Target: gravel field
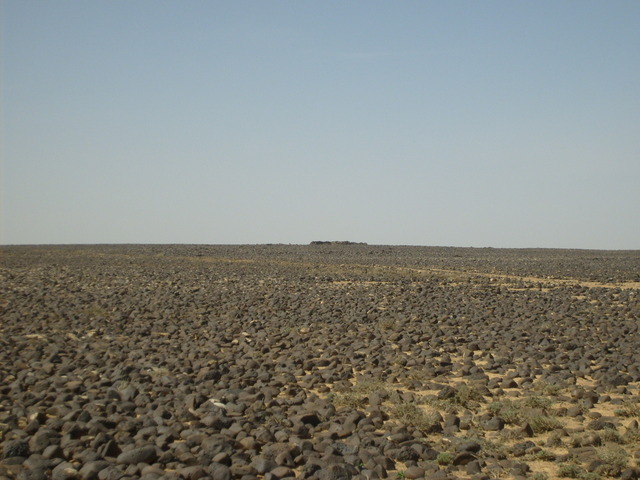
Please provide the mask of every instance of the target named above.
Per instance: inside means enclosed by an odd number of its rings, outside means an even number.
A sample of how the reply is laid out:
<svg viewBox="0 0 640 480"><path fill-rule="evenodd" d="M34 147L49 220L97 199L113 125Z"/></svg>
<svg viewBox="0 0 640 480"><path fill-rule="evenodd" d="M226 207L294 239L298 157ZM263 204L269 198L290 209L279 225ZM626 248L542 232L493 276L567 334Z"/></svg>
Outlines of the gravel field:
<svg viewBox="0 0 640 480"><path fill-rule="evenodd" d="M353 479L640 478L640 251L613 251L376 246L331 244L316 245L188 246L184 245L0 246L0 480L233 479Z"/></svg>

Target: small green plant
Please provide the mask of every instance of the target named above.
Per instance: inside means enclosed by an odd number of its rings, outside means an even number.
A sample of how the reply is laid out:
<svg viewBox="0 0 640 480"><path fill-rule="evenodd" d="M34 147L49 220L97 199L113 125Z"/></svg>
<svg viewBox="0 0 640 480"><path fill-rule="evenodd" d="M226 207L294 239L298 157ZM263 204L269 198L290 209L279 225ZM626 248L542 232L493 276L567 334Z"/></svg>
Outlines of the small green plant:
<svg viewBox="0 0 640 480"><path fill-rule="evenodd" d="M579 476L580 480L600 480L601 476L594 472L584 472Z"/></svg>
<svg viewBox="0 0 640 480"><path fill-rule="evenodd" d="M640 429L634 429L636 430L628 429L627 430L623 436L623 443L630 444L636 443L640 443Z"/></svg>
<svg viewBox="0 0 640 480"><path fill-rule="evenodd" d="M438 410L453 413L459 412L461 408L476 411L480 403L485 403L486 401L481 393L474 387L466 384L462 384L456 388L456 392L452 397L444 399L440 399L433 396L429 398L424 398L424 403Z"/></svg>
<svg viewBox="0 0 640 480"><path fill-rule="evenodd" d="M381 319L378 323L380 329L384 331L392 330L393 329L395 325L395 321L393 319L389 318L383 318L385 319Z"/></svg>
<svg viewBox="0 0 640 480"><path fill-rule="evenodd" d="M90 305L86 307L82 310L82 313L88 317L91 317L106 316L107 312L105 309L98 305L93 304L95 305Z"/></svg>
<svg viewBox="0 0 640 480"><path fill-rule="evenodd" d="M355 392L367 395L376 392L380 392L387 393L389 385L383 381L371 379L372 380L363 380L358 382L354 387Z"/></svg>
<svg viewBox="0 0 640 480"><path fill-rule="evenodd" d="M587 472L575 463L564 463L559 466L558 472L558 476L562 478L580 478L580 476Z"/></svg>
<svg viewBox="0 0 640 480"><path fill-rule="evenodd" d="M539 472L537 473L535 473L532 477L531 476L532 480L548 480L548 475L544 473L540 472Z"/></svg>
<svg viewBox="0 0 640 480"><path fill-rule="evenodd" d="M486 455L499 460L507 459L508 450L508 446L503 442L497 442L491 441L483 437L472 436L467 438L471 441L475 441L481 445L481 451L485 453Z"/></svg>
<svg viewBox="0 0 640 480"><path fill-rule="evenodd" d="M436 462L440 465L449 465L453 462L454 458L452 454L443 452L443 453L438 454L436 458Z"/></svg>
<svg viewBox="0 0 640 480"><path fill-rule="evenodd" d="M498 432L498 438L503 442L510 443L516 441L521 440L525 438L525 433L519 429L504 429Z"/></svg>
<svg viewBox="0 0 640 480"><path fill-rule="evenodd" d="M112 387L119 391L123 391L128 387L130 383L129 381L125 379L115 381Z"/></svg>
<svg viewBox="0 0 640 480"><path fill-rule="evenodd" d="M285 336L289 335L291 332L295 330L293 326L286 326L286 325L281 327L281 333Z"/></svg>
<svg viewBox="0 0 640 480"><path fill-rule="evenodd" d="M270 414L264 418L264 424L266 427L273 428L280 428L285 426L286 424L286 420L283 416L279 415L276 415Z"/></svg>
<svg viewBox="0 0 640 480"><path fill-rule="evenodd" d="M170 376L171 372L168 368L164 367L153 366L148 369L148 375L155 379L158 378L165 376Z"/></svg>
<svg viewBox="0 0 640 480"><path fill-rule="evenodd" d="M453 403L449 400L443 400L435 398L435 396L430 396L424 398L422 403L436 410L451 413L457 413L459 409L457 405Z"/></svg>
<svg viewBox="0 0 640 480"><path fill-rule="evenodd" d="M556 455L548 451L544 450L540 450L540 451L526 457L530 460L537 461L543 461L552 462L556 460Z"/></svg>
<svg viewBox="0 0 640 480"><path fill-rule="evenodd" d="M588 410L585 406L584 404L577 404L573 406L577 409L576 415L584 415Z"/></svg>
<svg viewBox="0 0 640 480"><path fill-rule="evenodd" d="M568 443L569 443L571 447L575 448L580 447L583 441L582 435L574 434L569 439Z"/></svg>
<svg viewBox="0 0 640 480"><path fill-rule="evenodd" d="M352 392L344 392L346 393L334 394L332 401L336 407L340 406L344 406L356 409L360 409L365 408L367 404L367 400L366 396L357 394Z"/></svg>
<svg viewBox="0 0 640 480"><path fill-rule="evenodd" d="M554 432L550 435L549 436L545 444L549 447L559 447L563 445L563 443L562 439L560 435Z"/></svg>
<svg viewBox="0 0 640 480"><path fill-rule="evenodd" d="M396 478L398 478L400 480L404 480L406 477L406 475L404 471L399 471L397 472L396 473Z"/></svg>

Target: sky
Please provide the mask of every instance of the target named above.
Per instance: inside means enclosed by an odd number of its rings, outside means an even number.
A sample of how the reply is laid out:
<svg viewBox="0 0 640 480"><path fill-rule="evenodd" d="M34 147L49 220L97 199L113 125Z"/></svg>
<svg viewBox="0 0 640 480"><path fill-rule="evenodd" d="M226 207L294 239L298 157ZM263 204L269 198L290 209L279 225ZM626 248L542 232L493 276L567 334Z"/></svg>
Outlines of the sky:
<svg viewBox="0 0 640 480"><path fill-rule="evenodd" d="M182 243L193 244L308 243L315 240L350 240L368 244L611 249L640 249L640 1L579 0L522 2L504 1L300 1L30 0L2 0L0 244Z"/></svg>

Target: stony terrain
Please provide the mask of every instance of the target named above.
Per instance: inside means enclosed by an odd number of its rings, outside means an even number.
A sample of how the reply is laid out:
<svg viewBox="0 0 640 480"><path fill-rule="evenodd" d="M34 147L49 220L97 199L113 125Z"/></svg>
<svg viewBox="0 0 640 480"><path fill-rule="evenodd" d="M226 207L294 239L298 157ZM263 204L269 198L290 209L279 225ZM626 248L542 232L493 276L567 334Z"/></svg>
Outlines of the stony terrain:
<svg viewBox="0 0 640 480"><path fill-rule="evenodd" d="M0 264L0 479L244 479L342 479L640 478L640 251L517 250L371 246L320 242L305 246L109 246L1 247Z"/></svg>

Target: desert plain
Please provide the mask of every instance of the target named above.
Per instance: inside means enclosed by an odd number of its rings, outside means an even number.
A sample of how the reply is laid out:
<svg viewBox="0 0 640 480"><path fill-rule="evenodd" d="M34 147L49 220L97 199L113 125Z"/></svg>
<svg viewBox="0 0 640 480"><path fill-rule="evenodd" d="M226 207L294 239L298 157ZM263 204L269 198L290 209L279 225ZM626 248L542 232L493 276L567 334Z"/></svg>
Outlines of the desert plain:
<svg viewBox="0 0 640 480"><path fill-rule="evenodd" d="M0 479L30 480L203 479L207 480L366 479L640 478L640 251L411 247L319 242L309 245L152 245L8 246L0 247Z"/></svg>

